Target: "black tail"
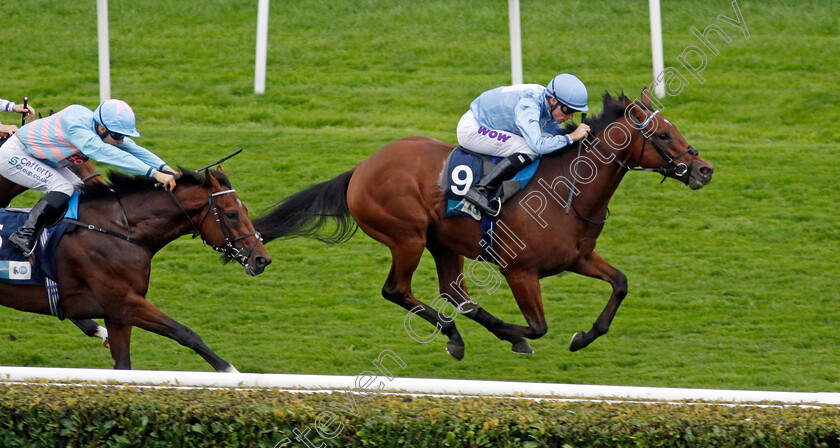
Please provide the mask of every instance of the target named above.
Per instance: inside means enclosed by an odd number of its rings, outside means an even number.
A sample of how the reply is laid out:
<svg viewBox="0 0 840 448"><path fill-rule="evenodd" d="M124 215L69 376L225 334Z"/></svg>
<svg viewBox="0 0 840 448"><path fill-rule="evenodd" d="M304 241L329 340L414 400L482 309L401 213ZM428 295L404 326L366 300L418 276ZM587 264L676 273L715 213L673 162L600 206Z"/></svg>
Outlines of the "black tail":
<svg viewBox="0 0 840 448"><path fill-rule="evenodd" d="M345 241L352 237L358 227L350 215L346 197L348 186L354 170L350 170L331 180L312 186L285 199L273 210L267 214L252 221L257 231L261 234L264 243L283 237L304 236L332 244ZM330 234L324 235L318 232L329 222L335 222L335 228Z"/></svg>

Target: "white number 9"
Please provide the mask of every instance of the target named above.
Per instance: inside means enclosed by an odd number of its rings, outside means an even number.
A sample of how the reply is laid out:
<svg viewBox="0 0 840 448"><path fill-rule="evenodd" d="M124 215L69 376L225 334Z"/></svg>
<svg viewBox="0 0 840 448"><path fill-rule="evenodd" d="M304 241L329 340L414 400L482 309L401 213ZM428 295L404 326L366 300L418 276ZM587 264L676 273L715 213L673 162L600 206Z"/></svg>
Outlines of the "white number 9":
<svg viewBox="0 0 840 448"><path fill-rule="evenodd" d="M459 165L452 170L451 178L453 185L449 188L457 195L462 196L466 194L470 187L473 181L473 174L468 165Z"/></svg>

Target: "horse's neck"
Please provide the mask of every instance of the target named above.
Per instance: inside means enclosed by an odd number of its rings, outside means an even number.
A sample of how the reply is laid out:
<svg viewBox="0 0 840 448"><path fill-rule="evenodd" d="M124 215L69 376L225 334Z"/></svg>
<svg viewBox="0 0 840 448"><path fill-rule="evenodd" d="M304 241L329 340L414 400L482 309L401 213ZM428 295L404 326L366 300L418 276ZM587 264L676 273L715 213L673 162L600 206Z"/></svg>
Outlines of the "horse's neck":
<svg viewBox="0 0 840 448"><path fill-rule="evenodd" d="M593 220L602 220L606 212L607 207L626 171L620 165L608 159L608 152L602 148L590 148L586 150L581 147L580 151L575 148L558 157L545 160L548 170L539 183L546 190L551 186L555 195L561 199L561 205L566 205L571 198L571 206L581 217Z"/></svg>
<svg viewBox="0 0 840 448"><path fill-rule="evenodd" d="M187 214L165 192L157 191L131 194L121 197L119 201L113 200L91 202L80 208L80 220L87 223L97 225L109 230L124 234L134 240L141 242L147 246L158 250L179 237L190 232L193 228L186 214L191 217L197 214L200 210L193 206L186 208Z"/></svg>

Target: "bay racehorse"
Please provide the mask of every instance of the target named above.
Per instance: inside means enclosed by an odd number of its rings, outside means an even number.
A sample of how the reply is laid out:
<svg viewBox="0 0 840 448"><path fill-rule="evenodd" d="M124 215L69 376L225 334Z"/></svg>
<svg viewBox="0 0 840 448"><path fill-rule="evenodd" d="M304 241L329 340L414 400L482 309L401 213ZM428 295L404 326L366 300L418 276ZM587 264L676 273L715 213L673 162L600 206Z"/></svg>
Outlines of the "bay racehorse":
<svg viewBox="0 0 840 448"><path fill-rule="evenodd" d="M479 323L502 340L510 342L516 353L533 353L526 339L537 339L547 332L539 279L567 271L608 281L614 288L606 306L589 331L574 334L569 348L576 352L607 332L627 289L627 277L593 250L608 213L608 204L625 174L633 168L654 171L698 189L711 180L713 169L684 138L674 125L653 108L646 89L638 100L604 94L602 114L588 121L593 135L569 148L543 157L532 180L517 198L505 204L496 222L492 248L482 240L480 223L468 217L443 218L444 192L439 185L446 159L454 146L430 138L414 137L393 141L348 172L290 196L268 214L253 221L266 242L286 236L313 236L328 242L339 242L351 236L356 224L369 236L389 247L392 255L392 265L382 290L383 297L411 311L405 318L407 332L412 314L426 319L449 338L446 350L458 360L464 356L464 344L454 322L455 310ZM528 325L524 326L503 322L478 305L466 293L463 257L486 260L498 264ZM425 248L431 253L436 264L441 297L452 304L454 311L444 314L413 296L410 283ZM333 221L332 234L318 233L323 226Z"/></svg>
<svg viewBox="0 0 840 448"><path fill-rule="evenodd" d="M172 319L146 300L152 257L168 243L185 234L200 235L205 242L224 254L225 258L240 262L250 276L259 275L271 261L248 216L247 209L239 199L223 170L184 171L174 191L166 191L158 187L152 179L111 173L110 184L84 185L79 205L78 221L84 223L62 237L56 252L58 290L64 315L72 319L103 318L109 335L111 355L116 369L130 369L130 339L132 327L138 327L172 339L198 353L217 371L236 371L234 367L207 347L196 333ZM2 283L0 287L0 304L22 311L50 315L50 308L44 286L15 285Z"/></svg>

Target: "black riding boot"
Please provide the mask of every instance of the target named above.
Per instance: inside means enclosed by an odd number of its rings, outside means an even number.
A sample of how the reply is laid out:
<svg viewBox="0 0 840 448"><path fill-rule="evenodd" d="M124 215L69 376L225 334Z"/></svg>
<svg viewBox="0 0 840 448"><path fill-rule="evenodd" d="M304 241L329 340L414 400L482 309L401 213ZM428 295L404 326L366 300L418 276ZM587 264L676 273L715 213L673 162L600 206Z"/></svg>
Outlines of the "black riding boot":
<svg viewBox="0 0 840 448"><path fill-rule="evenodd" d="M70 196L63 193L54 191L46 194L31 210L28 218L22 226L9 236L8 241L16 248L22 252L25 256L29 257L34 250L39 235L44 228L57 222L61 217L65 211Z"/></svg>
<svg viewBox="0 0 840 448"><path fill-rule="evenodd" d="M466 200L474 205L483 212L492 216L498 216L501 206L500 202L496 208L491 206L490 202L486 196L491 193L503 182L520 170L534 161L537 157L536 155L521 153L516 153L502 160L486 175L469 190L464 196Z"/></svg>

